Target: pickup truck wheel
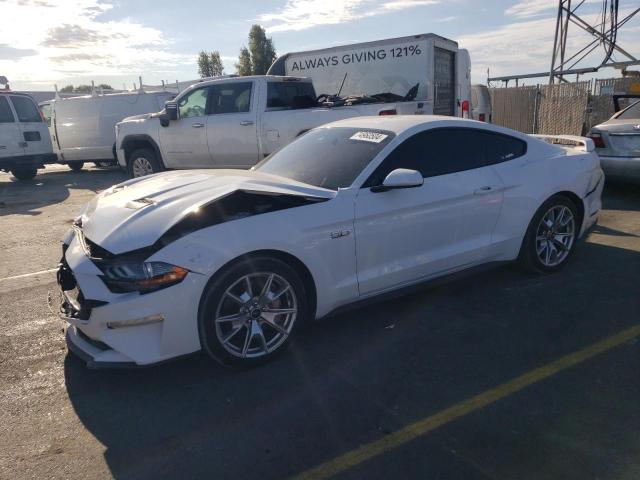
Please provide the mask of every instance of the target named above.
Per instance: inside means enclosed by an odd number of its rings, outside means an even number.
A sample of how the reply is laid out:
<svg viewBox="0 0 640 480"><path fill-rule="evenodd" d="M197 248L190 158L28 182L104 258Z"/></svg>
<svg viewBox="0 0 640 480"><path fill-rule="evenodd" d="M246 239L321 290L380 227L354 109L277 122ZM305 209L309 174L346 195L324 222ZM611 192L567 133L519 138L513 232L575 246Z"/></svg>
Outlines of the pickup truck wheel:
<svg viewBox="0 0 640 480"><path fill-rule="evenodd" d="M148 148L144 148L133 151L129 158L127 164L130 178L136 178L160 172L164 170L164 168L160 161L158 160L154 151Z"/></svg>
<svg viewBox="0 0 640 480"><path fill-rule="evenodd" d="M67 163L69 167L72 171L76 172L81 171L84 165L84 161L71 161Z"/></svg>
<svg viewBox="0 0 640 480"><path fill-rule="evenodd" d="M33 167L19 167L21 168L12 169L11 172L15 178L21 181L25 181L33 179L37 174L37 168Z"/></svg>

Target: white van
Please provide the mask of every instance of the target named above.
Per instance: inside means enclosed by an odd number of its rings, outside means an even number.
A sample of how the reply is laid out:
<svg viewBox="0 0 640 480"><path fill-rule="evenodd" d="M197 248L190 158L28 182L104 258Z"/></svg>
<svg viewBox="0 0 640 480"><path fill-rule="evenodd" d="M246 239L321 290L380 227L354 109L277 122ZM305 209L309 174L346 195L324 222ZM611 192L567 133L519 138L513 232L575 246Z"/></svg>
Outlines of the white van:
<svg viewBox="0 0 640 480"><path fill-rule="evenodd" d="M160 111L164 106L164 102L173 98L176 94L168 91L152 92L139 92L81 96L70 98L57 98L50 102L42 102L41 107L49 125L54 148L58 155L59 163L67 164L74 171L80 170L86 161L94 162L96 165L115 164L117 160L115 154L115 125L127 117Z"/></svg>
<svg viewBox="0 0 640 480"><path fill-rule="evenodd" d="M471 88L472 119L490 123L492 122L492 110L490 93L487 86L478 84L473 84Z"/></svg>
<svg viewBox="0 0 640 480"><path fill-rule="evenodd" d="M44 164L57 162L57 158L52 149L52 145L47 127L34 101L29 95L7 91L0 91L0 170L10 172L19 180L29 180L35 177L39 168L44 168Z"/></svg>

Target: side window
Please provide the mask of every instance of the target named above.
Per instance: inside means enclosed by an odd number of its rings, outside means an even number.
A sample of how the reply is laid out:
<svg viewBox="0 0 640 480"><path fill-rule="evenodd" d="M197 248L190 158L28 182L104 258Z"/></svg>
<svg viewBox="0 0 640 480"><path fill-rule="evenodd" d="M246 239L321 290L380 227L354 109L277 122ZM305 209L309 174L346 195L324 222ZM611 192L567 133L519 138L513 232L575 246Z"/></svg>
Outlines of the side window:
<svg viewBox="0 0 640 480"><path fill-rule="evenodd" d="M389 155L365 183L366 187L380 184L389 173L398 168L405 168L419 171L425 178L478 168L485 166L484 140L482 133L475 129L463 128L439 128L418 133L407 139L393 151Z"/></svg>
<svg viewBox="0 0 640 480"><path fill-rule="evenodd" d="M314 88L312 84L307 82L269 82L267 89L267 108L276 110L291 109L310 108L317 105Z"/></svg>
<svg viewBox="0 0 640 480"><path fill-rule="evenodd" d="M7 99L5 96L0 96L0 123L14 123L15 120Z"/></svg>
<svg viewBox="0 0 640 480"><path fill-rule="evenodd" d="M234 82L230 83L211 86L210 105L208 111L209 114L242 113L250 111L251 105L252 82Z"/></svg>
<svg viewBox="0 0 640 480"><path fill-rule="evenodd" d="M47 124L47 126L51 126L51 104L44 104L40 106L40 108Z"/></svg>
<svg viewBox="0 0 640 480"><path fill-rule="evenodd" d="M204 116L206 111L208 88L201 88L191 92L179 100L178 103L180 118L187 118Z"/></svg>
<svg viewBox="0 0 640 480"><path fill-rule="evenodd" d="M11 96L11 100L13 104L20 122L31 123L36 122L40 123L42 120L39 111L33 101L29 98L25 96Z"/></svg>
<svg viewBox="0 0 640 480"><path fill-rule="evenodd" d="M515 159L524 155L527 150L527 143L519 139L506 135L483 132L486 139L486 148L487 162L492 165Z"/></svg>

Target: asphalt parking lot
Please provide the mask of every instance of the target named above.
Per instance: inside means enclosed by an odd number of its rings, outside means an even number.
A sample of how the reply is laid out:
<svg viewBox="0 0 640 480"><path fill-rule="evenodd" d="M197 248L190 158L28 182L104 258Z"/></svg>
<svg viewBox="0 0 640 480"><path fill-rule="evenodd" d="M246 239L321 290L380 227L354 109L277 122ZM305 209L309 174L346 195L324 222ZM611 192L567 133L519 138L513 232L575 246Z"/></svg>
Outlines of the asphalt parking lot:
<svg viewBox="0 0 640 480"><path fill-rule="evenodd" d="M117 169L91 169L75 174L63 166L49 168L30 183L15 183L9 174L0 173L0 437L0 478L285 478L298 475L302 478L555 479L640 479L640 187L607 185L599 226L580 247L569 266L556 276L539 277L505 266L329 318L304 329L291 349L272 363L253 370L237 372L226 370L200 355L140 370L93 371L66 351L59 318L48 306L48 294L56 292L53 270L60 256L59 240L78 210L93 194L125 178Z"/></svg>

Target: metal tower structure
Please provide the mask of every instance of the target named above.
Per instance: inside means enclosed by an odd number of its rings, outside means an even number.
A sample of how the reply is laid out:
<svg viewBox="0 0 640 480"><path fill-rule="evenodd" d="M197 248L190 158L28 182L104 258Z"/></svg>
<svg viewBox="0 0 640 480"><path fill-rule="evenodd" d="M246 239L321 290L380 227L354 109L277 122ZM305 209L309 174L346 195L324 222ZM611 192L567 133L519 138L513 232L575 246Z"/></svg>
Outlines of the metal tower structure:
<svg viewBox="0 0 640 480"><path fill-rule="evenodd" d="M602 0L602 10L597 16L589 15L591 21L585 20L585 16L579 16L576 12L587 0L559 0L554 42L549 78L550 85L556 81L566 81L563 76L569 74L578 74L592 72L604 67L614 67L624 70L627 66L640 64L639 60L622 48L617 41L619 29L639 12L640 8L633 9L620 19L619 12L619 0ZM576 51L567 52L567 36L570 26L575 26L591 35L591 40ZM598 49L602 48L602 57L599 64L589 68L575 68L577 64Z"/></svg>

